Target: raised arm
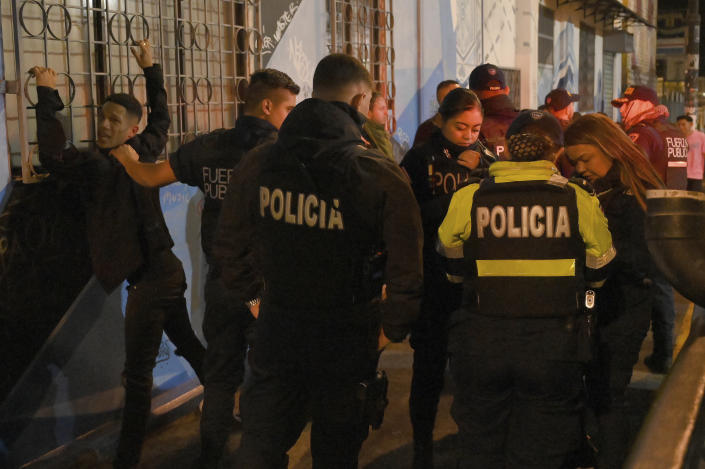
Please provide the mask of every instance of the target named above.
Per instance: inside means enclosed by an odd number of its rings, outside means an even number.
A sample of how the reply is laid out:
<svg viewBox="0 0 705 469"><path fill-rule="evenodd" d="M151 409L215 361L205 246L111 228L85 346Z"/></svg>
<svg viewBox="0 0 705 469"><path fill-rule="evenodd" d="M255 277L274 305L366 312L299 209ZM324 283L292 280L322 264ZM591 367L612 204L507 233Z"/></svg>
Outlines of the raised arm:
<svg viewBox="0 0 705 469"><path fill-rule="evenodd" d="M149 41L145 39L139 42L138 47L131 49L139 65L143 70L146 79L147 97L150 110L148 117L147 125L143 131L134 138L136 142L128 141L137 151L140 156L140 160L146 162L154 162L163 151L167 141L167 135L170 124L170 119L167 104L167 97L164 82L162 67L158 64L153 63L152 50Z"/></svg>
<svg viewBox="0 0 705 469"><path fill-rule="evenodd" d="M100 156L89 152L81 152L68 140L61 124L54 114L65 107L56 89L56 72L50 68L35 67L29 72L36 77L38 99L36 107L37 133L39 152L39 159L43 167L50 171L54 176L80 184L86 184L95 181L95 172L105 169L105 161L101 161Z"/></svg>

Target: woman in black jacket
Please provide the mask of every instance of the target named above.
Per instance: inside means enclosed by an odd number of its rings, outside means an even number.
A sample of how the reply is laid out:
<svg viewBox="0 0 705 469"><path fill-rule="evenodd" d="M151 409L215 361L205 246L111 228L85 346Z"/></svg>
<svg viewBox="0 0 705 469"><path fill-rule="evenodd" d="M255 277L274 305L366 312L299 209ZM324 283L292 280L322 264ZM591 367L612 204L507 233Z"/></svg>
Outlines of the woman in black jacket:
<svg viewBox="0 0 705 469"><path fill-rule="evenodd" d="M462 285L448 282L440 257L435 251L435 246L438 228L446 214L453 193L461 187L479 179L495 157L477 141L483 118L481 103L476 95L468 89L456 88L444 98L439 110L443 125L433 133L429 141L411 149L401 162L401 166L409 175L412 187L421 211L424 233L423 261L424 265L424 294L419 318L412 329L411 344L414 349L414 360L410 399L410 410L414 436L414 469L431 468L433 456L433 430L447 359L447 322L450 313L460 306Z"/></svg>
<svg viewBox="0 0 705 469"><path fill-rule="evenodd" d="M645 192L649 189L661 188L663 184L643 153L619 127L607 117L599 114L581 116L565 132L566 152L579 174L591 181L605 213L617 252L611 276L597 294L597 343L596 358L587 375L589 402L596 414L599 428L597 468L621 468L629 446L628 420L625 411L625 392L631 378L633 367L638 360L641 344L649 328L651 309L649 273L651 269L651 260L644 235L645 205Z"/></svg>

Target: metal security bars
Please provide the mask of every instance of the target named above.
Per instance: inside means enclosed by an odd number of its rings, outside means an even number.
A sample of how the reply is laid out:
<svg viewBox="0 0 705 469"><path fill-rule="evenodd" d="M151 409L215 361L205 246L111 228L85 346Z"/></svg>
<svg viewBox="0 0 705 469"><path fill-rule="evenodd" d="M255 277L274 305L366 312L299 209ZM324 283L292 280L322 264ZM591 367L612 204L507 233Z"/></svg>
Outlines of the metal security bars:
<svg viewBox="0 0 705 469"><path fill-rule="evenodd" d="M394 71L395 53L392 34L394 23L394 17L392 13L392 0L329 0L327 5L330 16L329 22L330 36L330 42L329 49L331 53L343 53L356 57L369 69L375 88L387 98L389 109L389 133L394 133L396 129L396 122L394 110L396 88L394 82Z"/></svg>
<svg viewBox="0 0 705 469"><path fill-rule="evenodd" d="M154 53L154 60L163 66L171 120L167 152L197 135L216 128L234 126L248 75L261 65L262 37L261 32L261 0L59 0L20 0L2 3L3 50L9 84L16 83L17 101L8 103L7 112L8 135L13 166L18 167L21 155L24 181L31 182L36 125L33 107L37 97L33 80L26 72L34 65L49 66L59 72L58 89L66 107L64 121L67 134L76 145L89 145L95 140L97 109L109 93L129 92L146 105L146 92L144 78L129 49L143 38L149 39Z"/></svg>

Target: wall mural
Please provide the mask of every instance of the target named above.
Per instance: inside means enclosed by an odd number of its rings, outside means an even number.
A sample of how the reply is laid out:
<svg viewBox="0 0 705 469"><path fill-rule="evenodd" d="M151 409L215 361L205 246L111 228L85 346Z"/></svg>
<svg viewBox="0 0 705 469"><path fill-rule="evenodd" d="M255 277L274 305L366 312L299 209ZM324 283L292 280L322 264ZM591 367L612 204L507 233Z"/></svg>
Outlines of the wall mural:
<svg viewBox="0 0 705 469"><path fill-rule="evenodd" d="M491 2L484 2L481 16L484 28L482 36L484 45L483 47L484 59L482 62L489 63L493 63L499 66L508 67L513 67L515 63L515 42L514 40L516 32L516 0L495 0Z"/></svg>
<svg viewBox="0 0 705 469"><path fill-rule="evenodd" d="M456 35L456 79L461 83L466 84L470 73L474 67L482 62L482 45L483 40L482 21L482 16L476 13L482 11L482 0L454 0L453 5L453 22Z"/></svg>
<svg viewBox="0 0 705 469"><path fill-rule="evenodd" d="M575 41L576 27L571 22L557 22L561 29L554 44L554 72L552 89L561 88L573 91L577 89L577 65L575 45Z"/></svg>

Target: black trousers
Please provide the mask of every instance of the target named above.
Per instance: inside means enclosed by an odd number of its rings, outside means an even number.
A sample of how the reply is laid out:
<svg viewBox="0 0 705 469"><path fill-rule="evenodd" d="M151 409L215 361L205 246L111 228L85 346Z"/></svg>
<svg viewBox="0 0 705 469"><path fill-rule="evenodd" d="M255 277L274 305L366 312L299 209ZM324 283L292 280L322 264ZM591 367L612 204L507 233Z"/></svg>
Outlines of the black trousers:
<svg viewBox="0 0 705 469"><path fill-rule="evenodd" d="M597 418L599 434L597 441L597 467L601 469L618 469L622 467L628 452L630 441L630 431L625 394L632 375L633 366L637 363L642 343L648 331L652 305L648 287L642 285L636 286L623 286L607 284L604 292L597 296L599 301L608 305L610 309L598 311L596 360L588 369L586 380L590 405Z"/></svg>
<svg viewBox="0 0 705 469"><path fill-rule="evenodd" d="M445 370L448 357L447 347L448 341L448 320L451 313L460 307L463 286L442 280L427 284L421 306L420 316L413 326L410 343L414 350L413 371L409 402L415 449L419 451L427 450L433 443L433 431L441 392L443 387Z"/></svg>
<svg viewBox="0 0 705 469"><path fill-rule="evenodd" d="M203 366L204 384L204 400L201 418L201 454L194 467L202 468L215 468L220 460L233 423L234 393L244 380L244 362L247 349L247 332L254 323L254 319L247 307L229 295L220 278L208 277L205 287L206 308L203 323L203 329L207 344L206 353Z"/></svg>
<svg viewBox="0 0 705 469"><path fill-rule="evenodd" d="M458 426L462 454L458 467L483 469L504 468L544 469L569 467L569 463L581 445L581 404L583 367L575 358L575 330L567 320L537 320L531 319L497 320L486 318L470 317L450 330L450 369L457 388L451 412Z"/></svg>
<svg viewBox="0 0 705 469"><path fill-rule="evenodd" d="M379 312L360 307L357 312L345 311L286 311L267 306L263 301L255 329L255 339L248 358L252 371L251 382L246 382L242 397L243 434L240 451L239 467L246 469L263 469L286 468L288 463L287 451L295 444L308 419L312 418L311 447L314 469L353 469L358 467L358 453L369 432L369 424L363 417L357 394L359 383L374 376L378 360L377 339L380 325Z"/></svg>
<svg viewBox="0 0 705 469"><path fill-rule="evenodd" d="M195 335L190 322L184 297L186 285L183 267L177 257L169 250L154 256L147 269L138 281L129 286L125 315L125 339L126 359L123 374L123 381L125 388L125 398L119 442L114 467L119 468L135 467L139 460L150 412L153 371L164 332L174 344L178 353L186 359L200 378L205 349Z"/></svg>

